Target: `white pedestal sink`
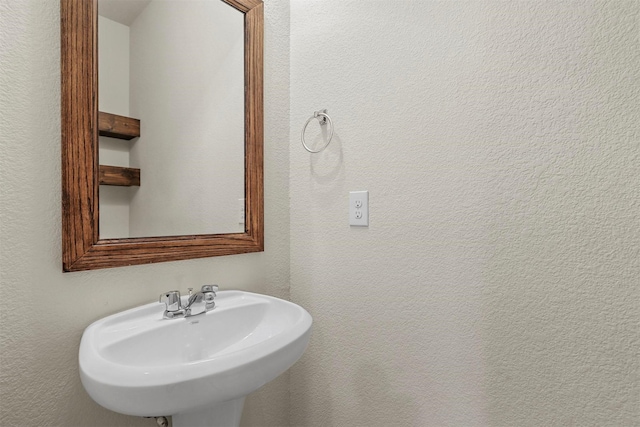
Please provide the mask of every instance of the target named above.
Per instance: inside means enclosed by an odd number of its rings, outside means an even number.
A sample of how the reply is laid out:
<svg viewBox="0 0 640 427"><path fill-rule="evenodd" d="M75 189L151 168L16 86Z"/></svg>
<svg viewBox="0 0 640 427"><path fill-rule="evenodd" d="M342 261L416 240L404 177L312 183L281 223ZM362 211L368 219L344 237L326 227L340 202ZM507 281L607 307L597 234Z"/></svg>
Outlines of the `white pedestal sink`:
<svg viewBox="0 0 640 427"><path fill-rule="evenodd" d="M130 415L151 417L172 415L174 427L219 426L231 427L239 424L244 398L291 367L302 355L309 341L312 321L307 311L297 305L274 297L238 291L222 291L217 293L215 309L203 314L186 318L162 319L164 306L157 303L148 304L104 318L90 325L84 332L80 346L79 357L81 380L88 394L99 404L113 411Z"/></svg>

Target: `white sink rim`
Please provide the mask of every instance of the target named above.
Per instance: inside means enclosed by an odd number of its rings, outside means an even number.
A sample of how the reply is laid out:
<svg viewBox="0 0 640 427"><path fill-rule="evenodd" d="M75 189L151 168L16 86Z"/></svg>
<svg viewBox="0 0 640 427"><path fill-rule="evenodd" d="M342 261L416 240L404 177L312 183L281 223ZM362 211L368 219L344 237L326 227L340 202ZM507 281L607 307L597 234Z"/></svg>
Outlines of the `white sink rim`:
<svg viewBox="0 0 640 427"><path fill-rule="evenodd" d="M237 389L223 395L225 399L241 397L240 388L248 393L260 387L290 367L302 354L306 348L310 334L312 319L308 312L296 304L270 296L241 291L219 291L216 308L208 313L185 319L162 319L164 306L158 303L152 303L133 308L101 319L91 324L84 332L80 346L79 359L81 378L87 392L100 404L115 411L132 415L150 416L152 411L157 415L173 415L174 412L156 413L141 405L141 410L114 402L108 393L145 393L149 401L153 400L152 393L166 394L169 388L187 388L189 383L216 380L222 383L231 381L236 374L241 378L245 375L241 385L234 384L231 388ZM132 324L139 328L138 333L157 332L172 322L188 322L197 321L204 316L216 316L224 311L252 304L265 302L279 308L295 312L295 320L283 331L251 346L245 351L237 351L198 361L172 365L152 366L127 365L109 359L100 352L106 345L99 340L104 338L104 331L119 325ZM165 406L180 410L188 410L186 403L172 405L167 402ZM248 380L246 374L239 374L245 367L259 378ZM269 367L263 373L262 362ZM166 345L181 345L168 341ZM116 343L119 339L115 339L110 343ZM115 327L114 334L119 330Z"/></svg>

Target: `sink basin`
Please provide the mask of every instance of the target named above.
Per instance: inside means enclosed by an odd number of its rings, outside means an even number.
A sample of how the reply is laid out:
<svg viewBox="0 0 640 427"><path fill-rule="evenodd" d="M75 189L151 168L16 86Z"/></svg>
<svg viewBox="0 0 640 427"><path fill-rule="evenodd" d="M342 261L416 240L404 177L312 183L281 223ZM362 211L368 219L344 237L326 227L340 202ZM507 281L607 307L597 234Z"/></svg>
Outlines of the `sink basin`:
<svg viewBox="0 0 640 427"><path fill-rule="evenodd" d="M99 404L113 411L130 415L151 417L172 415L174 427L185 425L238 425L244 397L278 376L294 364L304 352L310 337L312 319L308 312L298 305L277 298L241 291L219 291L217 295L215 309L203 314L185 318L163 319L164 304L151 303L98 320L85 330L80 346L79 359L81 380L88 394Z"/></svg>

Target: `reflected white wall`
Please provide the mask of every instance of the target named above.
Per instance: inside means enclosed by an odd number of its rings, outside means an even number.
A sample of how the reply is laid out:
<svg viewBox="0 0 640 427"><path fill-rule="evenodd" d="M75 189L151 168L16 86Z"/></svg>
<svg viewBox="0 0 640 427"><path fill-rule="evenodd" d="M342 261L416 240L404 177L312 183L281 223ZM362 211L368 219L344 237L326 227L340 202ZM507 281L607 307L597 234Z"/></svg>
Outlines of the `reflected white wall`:
<svg viewBox="0 0 640 427"><path fill-rule="evenodd" d="M244 198L244 14L221 1L192 1L182 2L152 1L131 25L131 89L130 104L132 116L141 119L141 136L131 147L131 166L141 169L141 184L132 199L130 214L130 237L244 232L244 224L239 222L239 199Z"/></svg>

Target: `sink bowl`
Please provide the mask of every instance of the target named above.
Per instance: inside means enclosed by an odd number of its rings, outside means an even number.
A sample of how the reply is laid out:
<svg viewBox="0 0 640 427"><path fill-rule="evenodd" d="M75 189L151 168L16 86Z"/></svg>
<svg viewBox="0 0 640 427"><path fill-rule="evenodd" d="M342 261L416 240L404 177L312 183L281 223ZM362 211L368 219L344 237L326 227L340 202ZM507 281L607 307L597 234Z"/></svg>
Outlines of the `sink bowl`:
<svg viewBox="0 0 640 427"><path fill-rule="evenodd" d="M292 366L302 355L309 341L312 319L308 312L298 305L273 297L241 291L219 291L217 295L215 309L203 314L185 318L163 319L164 304L151 303L98 320L85 330L80 344L79 361L81 380L88 394L99 404L113 411L129 415L151 417L172 415L174 427L185 425L238 425L245 396L272 380Z"/></svg>

